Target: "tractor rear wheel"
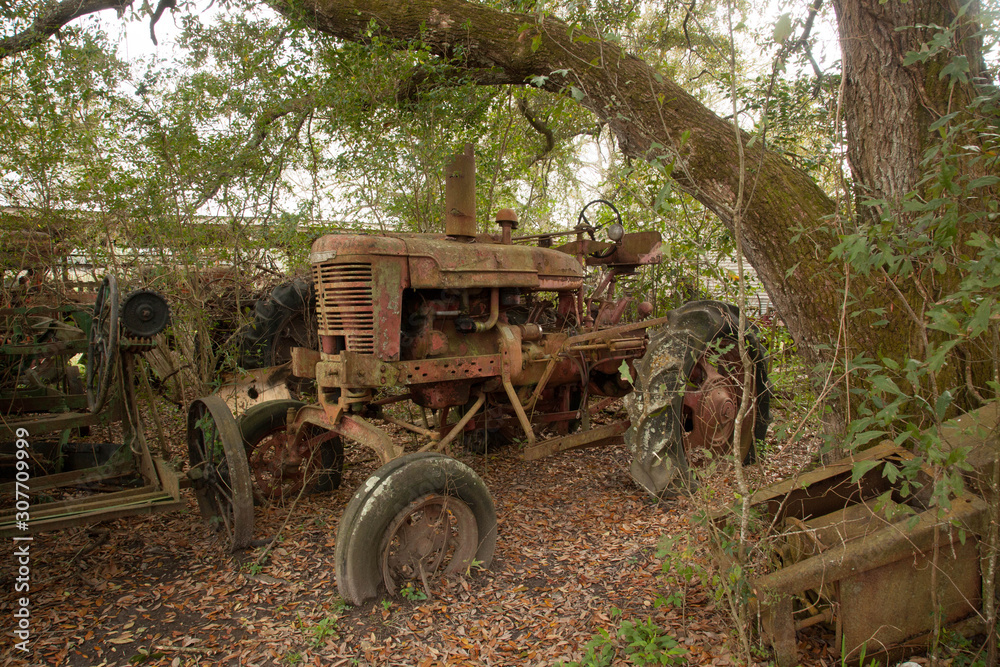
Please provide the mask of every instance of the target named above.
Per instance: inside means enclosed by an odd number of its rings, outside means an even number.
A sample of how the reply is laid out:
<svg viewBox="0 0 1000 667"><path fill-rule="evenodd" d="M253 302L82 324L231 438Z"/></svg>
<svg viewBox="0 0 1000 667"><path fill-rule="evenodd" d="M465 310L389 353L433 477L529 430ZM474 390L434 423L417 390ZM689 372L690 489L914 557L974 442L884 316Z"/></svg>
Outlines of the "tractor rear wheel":
<svg viewBox="0 0 1000 667"><path fill-rule="evenodd" d="M291 361L291 347L303 347L317 350L315 321L312 316L315 300L311 283L304 279L300 278L290 282L281 284L274 288L269 296L257 302L254 311L254 319L237 334L240 366L249 369L275 366Z"/></svg>
<svg viewBox="0 0 1000 667"><path fill-rule="evenodd" d="M238 423L253 481L254 498L263 503L278 503L295 498L303 490L307 493L320 493L334 490L340 486L344 461L344 450L341 438L317 426L306 423L293 447L289 447L289 435L286 429L288 410L301 408L306 403L288 398L256 404L240 417Z"/></svg>
<svg viewBox="0 0 1000 667"><path fill-rule="evenodd" d="M624 401L632 424L625 436L634 456L630 471L635 481L653 495L662 498L676 494L690 479L690 462L706 452L736 453L735 423L743 392L744 367L737 349L739 313L735 306L715 301L700 301L686 304L668 314L672 321L651 335L645 355L636 363L635 389ZM738 441L738 454L743 462L752 462L756 458L755 441L765 439L770 419L769 405L770 394L764 350L753 331L746 331L745 345L753 367L750 408L744 417Z"/></svg>

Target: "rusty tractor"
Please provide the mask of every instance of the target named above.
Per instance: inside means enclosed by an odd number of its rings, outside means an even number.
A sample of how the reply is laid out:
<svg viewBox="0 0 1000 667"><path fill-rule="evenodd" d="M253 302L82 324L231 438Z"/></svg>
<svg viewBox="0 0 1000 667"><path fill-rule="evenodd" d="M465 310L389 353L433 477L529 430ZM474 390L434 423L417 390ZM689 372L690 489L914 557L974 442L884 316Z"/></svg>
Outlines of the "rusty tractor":
<svg viewBox="0 0 1000 667"><path fill-rule="evenodd" d="M339 486L346 439L365 445L384 463L354 494L340 522L336 542L336 574L341 596L355 604L376 595L381 585L391 594L407 583L424 584L436 576L491 563L496 540L496 518L489 490L468 466L445 455L453 444L483 450L514 438L523 442L523 458L532 459L578 447L628 439L635 454L631 475L649 492L662 497L683 477L691 450L739 448L741 458L752 457L754 437L763 437L769 420L766 368L761 348L752 332L746 335L748 358L738 351L737 309L715 301L694 302L654 320L652 304L616 292L617 285L638 268L661 260L661 237L656 231L625 233L620 219L607 227L608 241L597 241L583 211L573 232L513 237L519 221L510 209L497 213L498 234L483 234L475 228L475 161L469 146L448 168L446 234L327 235L314 242L311 253L319 349L293 348L292 373L316 380L316 403L280 400L257 404L236 420L217 395L194 401L189 412L189 444L193 482L203 513L233 549L245 547L251 540L254 502L285 500L307 490ZM591 419L626 395L631 418L598 425ZM751 409L735 434L747 358L752 365ZM412 433L420 451L406 454L388 430ZM586 268L599 270L589 291ZM550 245L561 235L575 238L555 248Z"/></svg>

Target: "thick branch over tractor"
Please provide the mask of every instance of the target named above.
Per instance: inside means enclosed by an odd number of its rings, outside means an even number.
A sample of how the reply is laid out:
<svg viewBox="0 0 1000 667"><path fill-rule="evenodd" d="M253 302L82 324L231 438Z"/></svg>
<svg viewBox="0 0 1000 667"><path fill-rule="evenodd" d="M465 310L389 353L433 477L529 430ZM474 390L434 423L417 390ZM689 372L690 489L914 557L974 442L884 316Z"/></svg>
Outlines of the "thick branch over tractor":
<svg viewBox="0 0 1000 667"><path fill-rule="evenodd" d="M505 78L540 86L555 94L571 95L608 125L626 156L661 164L673 163L672 175L680 186L730 224L740 178L746 178L748 195L743 213L743 248L796 339L811 358L818 354L811 346L826 342L830 330L839 319L839 301L826 284L827 258L832 239L827 219L835 210L833 201L803 172L742 134L748 172L739 174L736 141L731 123L719 117L677 84L642 61L622 51L617 44L554 18L500 12L461 0L428 0L406 3L341 0L301 4L278 0L268 3L283 14L343 40L370 42L372 33L404 47L418 41L458 70L495 71ZM792 244L792 237L803 231L810 240Z"/></svg>

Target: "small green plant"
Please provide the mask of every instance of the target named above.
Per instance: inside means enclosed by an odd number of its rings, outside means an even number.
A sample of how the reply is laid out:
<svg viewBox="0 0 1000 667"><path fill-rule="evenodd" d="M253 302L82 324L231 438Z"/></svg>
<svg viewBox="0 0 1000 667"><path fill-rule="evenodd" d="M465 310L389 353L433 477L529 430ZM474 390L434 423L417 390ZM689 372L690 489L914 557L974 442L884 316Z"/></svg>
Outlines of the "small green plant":
<svg viewBox="0 0 1000 667"><path fill-rule="evenodd" d="M294 651L296 652L289 652L283 657L283 661L288 665L297 665L303 662L303 657L301 652Z"/></svg>
<svg viewBox="0 0 1000 667"><path fill-rule="evenodd" d="M682 590L675 590L667 594L658 597L655 602L658 607L676 607L680 608L683 606L685 598Z"/></svg>
<svg viewBox="0 0 1000 667"><path fill-rule="evenodd" d="M687 650L680 646L675 638L667 634L662 634L662 629L649 617L643 622L622 621L618 634L620 638L627 642L625 649L631 662L637 665L647 665L651 664L664 665L680 664L685 662L684 656Z"/></svg>
<svg viewBox="0 0 1000 667"><path fill-rule="evenodd" d="M429 599L427 593L423 590L417 588L412 584L408 584L400 589L400 595L410 601L421 601Z"/></svg>
<svg viewBox="0 0 1000 667"><path fill-rule="evenodd" d="M466 571L466 575L471 575L471 571L474 569L481 569L482 567L483 561L473 558L469 564Z"/></svg>
<svg viewBox="0 0 1000 667"><path fill-rule="evenodd" d="M981 651L978 646L958 632L943 629L941 641L941 656L946 664L952 665L952 667L986 667L987 663L985 652Z"/></svg>
<svg viewBox="0 0 1000 667"><path fill-rule="evenodd" d="M205 454L210 457L210 461L216 463L225 459L225 454L221 438L217 436L215 423L210 413L206 413L197 419L195 425L202 433Z"/></svg>
<svg viewBox="0 0 1000 667"><path fill-rule="evenodd" d="M256 562L248 563L243 566L244 570L248 572L252 576L256 576L260 574L263 569L263 564Z"/></svg>
<svg viewBox="0 0 1000 667"><path fill-rule="evenodd" d="M614 639L606 629L601 628L584 646L585 652L583 658L578 662L558 662L556 667L611 667L617 654Z"/></svg>
<svg viewBox="0 0 1000 667"><path fill-rule="evenodd" d="M151 653L149 649L143 648L139 648L136 654L129 659L129 665L138 665L143 664L150 660L158 660L164 658L164 653L157 651Z"/></svg>
<svg viewBox="0 0 1000 667"><path fill-rule="evenodd" d="M615 635L602 627L584 646L584 654L580 661L557 663L557 667L608 667L621 661L616 660L620 652L625 654L631 663L637 665L678 665L684 663L686 650L680 647L676 639L670 635L661 633L661 629L651 618L643 622L622 620ZM610 615L615 619L621 618L621 609L613 608Z"/></svg>
<svg viewBox="0 0 1000 667"><path fill-rule="evenodd" d="M678 608L681 612L682 618L686 618L686 600L687 592L696 575L705 576L704 568L696 564L693 551L690 547L680 548L677 538L665 536L659 541L655 554L657 558L662 559L661 571L666 583L667 576L672 570L675 575L674 582L680 585L656 599L656 605L664 607L669 606Z"/></svg>
<svg viewBox="0 0 1000 667"><path fill-rule="evenodd" d="M388 611L390 610L392 606L392 602L390 600L384 599L381 602L382 605L384 610Z"/></svg>
<svg viewBox="0 0 1000 667"><path fill-rule="evenodd" d="M338 637L338 617L334 616L327 616L309 629L309 633L311 636L310 644L315 648L321 646L329 639Z"/></svg>

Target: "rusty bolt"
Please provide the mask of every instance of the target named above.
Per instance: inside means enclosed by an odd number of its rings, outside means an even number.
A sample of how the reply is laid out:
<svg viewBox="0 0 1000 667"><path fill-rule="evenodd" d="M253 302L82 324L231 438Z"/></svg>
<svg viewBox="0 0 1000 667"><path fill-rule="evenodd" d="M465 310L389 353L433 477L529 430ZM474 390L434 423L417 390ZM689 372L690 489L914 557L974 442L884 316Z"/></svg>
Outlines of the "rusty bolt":
<svg viewBox="0 0 1000 667"><path fill-rule="evenodd" d="M512 230L518 229L518 221L516 213L512 209L506 208L498 211L496 215L496 221L502 230L502 243L510 246L512 237Z"/></svg>
<svg viewBox="0 0 1000 667"><path fill-rule="evenodd" d="M495 218L497 223L506 222L510 222L514 223L512 228L517 229L518 218L516 212L508 208L503 208L498 211Z"/></svg>

